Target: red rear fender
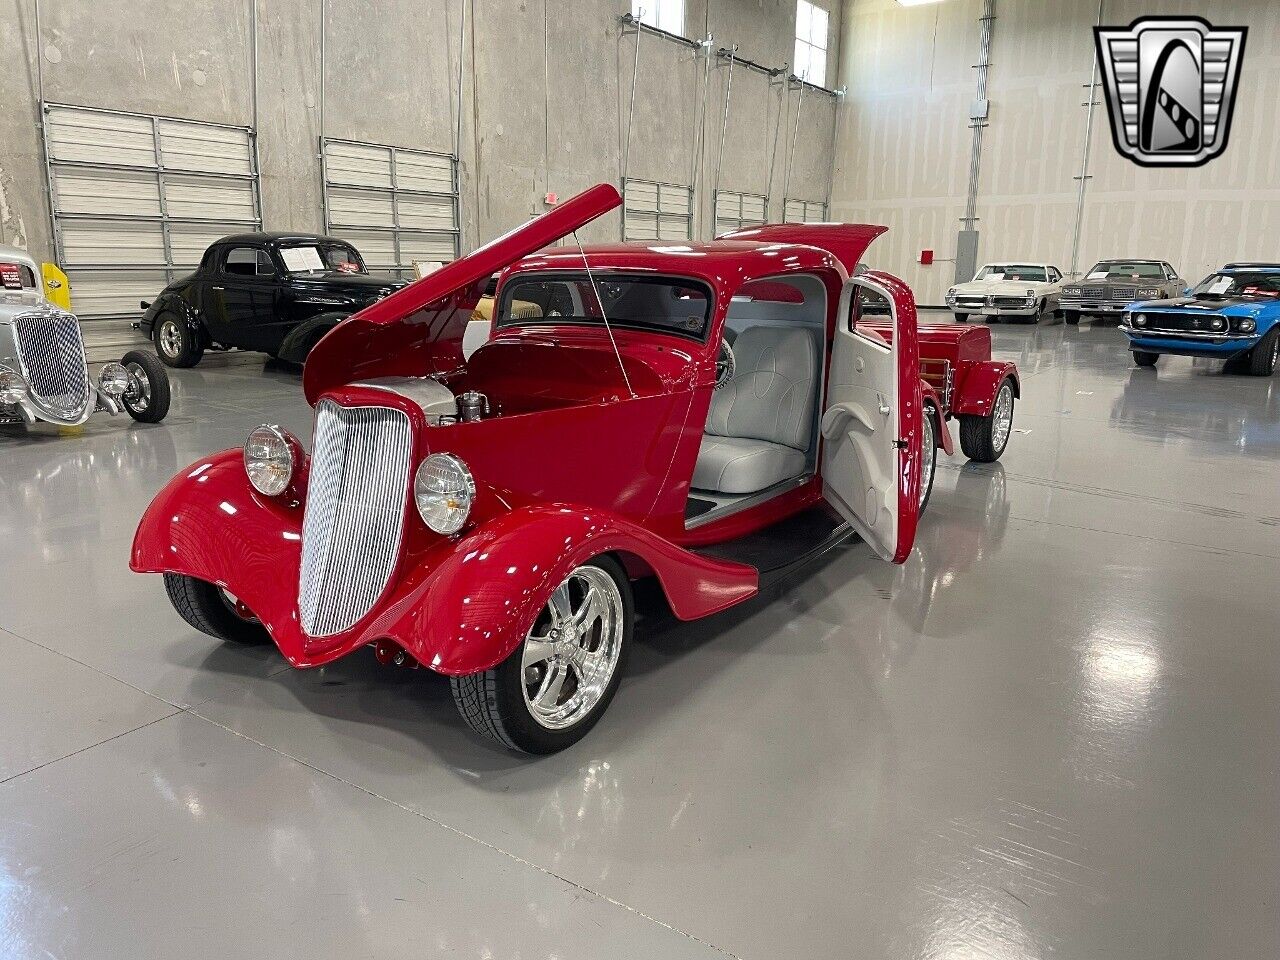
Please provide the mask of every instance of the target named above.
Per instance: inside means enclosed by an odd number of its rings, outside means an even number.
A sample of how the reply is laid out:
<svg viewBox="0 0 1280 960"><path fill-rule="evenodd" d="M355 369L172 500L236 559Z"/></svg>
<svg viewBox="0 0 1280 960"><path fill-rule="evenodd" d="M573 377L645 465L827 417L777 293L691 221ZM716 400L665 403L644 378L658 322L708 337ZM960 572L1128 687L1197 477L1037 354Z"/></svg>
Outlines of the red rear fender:
<svg viewBox="0 0 1280 960"><path fill-rule="evenodd" d="M985 416L990 413L998 389L1006 378L1011 379L1015 397L1020 397L1020 383L1016 366L1009 362L989 360L972 364L967 373L956 386L952 409L952 414Z"/></svg>

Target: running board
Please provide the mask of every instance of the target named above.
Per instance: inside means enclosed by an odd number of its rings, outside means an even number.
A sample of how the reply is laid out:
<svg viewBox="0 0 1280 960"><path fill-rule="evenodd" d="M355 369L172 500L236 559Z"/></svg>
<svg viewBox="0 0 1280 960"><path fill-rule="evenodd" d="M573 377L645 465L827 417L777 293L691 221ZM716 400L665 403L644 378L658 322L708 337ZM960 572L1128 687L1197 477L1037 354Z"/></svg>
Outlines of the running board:
<svg viewBox="0 0 1280 960"><path fill-rule="evenodd" d="M695 548L691 551L707 556L744 563L758 570L760 590L780 580L856 535L851 526L825 504L820 504L754 533L727 542Z"/></svg>

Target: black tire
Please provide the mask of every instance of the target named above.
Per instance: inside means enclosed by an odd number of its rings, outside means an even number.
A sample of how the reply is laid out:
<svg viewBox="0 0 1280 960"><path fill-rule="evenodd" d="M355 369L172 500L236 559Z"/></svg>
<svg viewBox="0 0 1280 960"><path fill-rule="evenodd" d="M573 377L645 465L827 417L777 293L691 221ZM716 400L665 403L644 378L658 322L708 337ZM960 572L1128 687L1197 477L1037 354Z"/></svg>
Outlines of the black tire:
<svg viewBox="0 0 1280 960"><path fill-rule="evenodd" d="M1132 355L1135 364L1140 367L1154 367L1159 359L1160 354L1146 351L1133 350Z"/></svg>
<svg viewBox="0 0 1280 960"><path fill-rule="evenodd" d="M260 622L242 615L216 585L185 575L164 573L164 581L167 594L175 610L192 627L218 639L241 645L261 644L270 641L270 635Z"/></svg>
<svg viewBox="0 0 1280 960"><path fill-rule="evenodd" d="M190 368L199 363L204 353L204 346L197 332L182 318L170 312L163 312L156 318L152 331L152 339L158 356L167 366L175 368Z"/></svg>
<svg viewBox="0 0 1280 960"><path fill-rule="evenodd" d="M596 568L608 574L617 587L621 601L621 635L620 648L611 679L600 697L587 713L569 727L551 730L534 719L526 702L522 643L507 659L494 668L475 674L450 678L452 693L459 712L472 730L510 749L530 754L545 755L563 750L584 737L603 715L619 686L629 649L634 625L634 602L629 579L620 564L609 555L599 555L577 569Z"/></svg>
<svg viewBox="0 0 1280 960"><path fill-rule="evenodd" d="M120 399L127 413L137 422L158 423L164 419L170 409L171 399L171 386L166 370L156 355L145 351L131 351L122 358L121 362L132 375L143 382L141 391L135 394L127 393Z"/></svg>
<svg viewBox="0 0 1280 960"><path fill-rule="evenodd" d="M1270 376L1274 371L1280 358L1280 326L1273 329L1259 341L1257 345L1248 353L1248 373L1253 376Z"/></svg>
<svg viewBox="0 0 1280 960"><path fill-rule="evenodd" d="M1078 326L1080 319L1080 315L1078 311L1064 310L1062 312L1064 323L1071 326Z"/></svg>
<svg viewBox="0 0 1280 960"><path fill-rule="evenodd" d="M936 476L936 464L938 445L937 441L939 426L939 421L932 406L925 406L924 422L927 428L922 439L928 445L928 449L922 449L922 469L927 461L929 467L927 483L927 487L923 490L919 506L918 513L922 515L928 504Z"/></svg>
<svg viewBox="0 0 1280 960"><path fill-rule="evenodd" d="M969 459L978 462L994 462L1002 455L1012 433L1012 424L1016 402L1012 382L1007 378L998 386L992 413L985 416L979 415L959 415L961 448ZM1009 392L1009 429L1002 441L997 441L995 434L995 407L999 400L1000 395L1006 388Z"/></svg>
<svg viewBox="0 0 1280 960"><path fill-rule="evenodd" d="M960 323L966 323L969 315L966 313L954 313L955 322Z"/></svg>

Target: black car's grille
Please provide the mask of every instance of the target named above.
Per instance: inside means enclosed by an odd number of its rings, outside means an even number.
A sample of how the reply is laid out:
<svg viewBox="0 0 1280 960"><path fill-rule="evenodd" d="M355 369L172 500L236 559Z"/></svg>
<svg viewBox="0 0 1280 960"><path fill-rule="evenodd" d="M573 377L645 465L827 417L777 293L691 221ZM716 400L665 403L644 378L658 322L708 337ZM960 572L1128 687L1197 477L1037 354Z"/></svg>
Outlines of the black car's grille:
<svg viewBox="0 0 1280 960"><path fill-rule="evenodd" d="M1107 286L1107 298L1114 300L1124 300L1129 301L1137 298L1137 291L1135 287L1117 286Z"/></svg>
<svg viewBox="0 0 1280 960"><path fill-rule="evenodd" d="M1087 286L1082 288L1082 296L1089 299L1102 299L1106 297L1108 289L1104 286Z"/></svg>

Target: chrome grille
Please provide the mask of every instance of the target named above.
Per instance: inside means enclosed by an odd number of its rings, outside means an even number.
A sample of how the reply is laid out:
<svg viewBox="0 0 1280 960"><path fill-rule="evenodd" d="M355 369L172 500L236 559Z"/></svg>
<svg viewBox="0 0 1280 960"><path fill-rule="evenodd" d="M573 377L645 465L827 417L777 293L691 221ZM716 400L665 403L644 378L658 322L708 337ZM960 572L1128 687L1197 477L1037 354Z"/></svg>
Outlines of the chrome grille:
<svg viewBox="0 0 1280 960"><path fill-rule="evenodd" d="M33 314L16 317L13 323L19 357L34 397L41 404L57 412L72 415L82 411L91 395L85 353L78 320L70 314Z"/></svg>
<svg viewBox="0 0 1280 960"><path fill-rule="evenodd" d="M1108 286L1107 291L1108 297L1113 300L1124 301L1131 301L1136 299L1137 295L1136 288L1123 286Z"/></svg>
<svg viewBox="0 0 1280 960"><path fill-rule="evenodd" d="M411 445L410 423L406 413L385 407L344 407L325 399L317 407L314 442L303 527L299 598L301 625L310 637L327 637L349 628L367 614L385 590L399 554L408 492Z"/></svg>
<svg viewBox="0 0 1280 960"><path fill-rule="evenodd" d="M1085 298L1094 299L1102 299L1106 297L1108 289L1104 286L1087 286L1083 288L1082 294Z"/></svg>

